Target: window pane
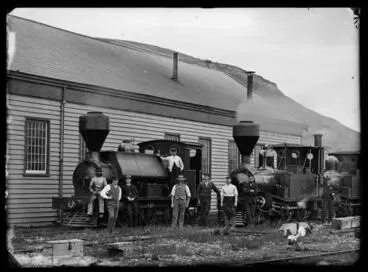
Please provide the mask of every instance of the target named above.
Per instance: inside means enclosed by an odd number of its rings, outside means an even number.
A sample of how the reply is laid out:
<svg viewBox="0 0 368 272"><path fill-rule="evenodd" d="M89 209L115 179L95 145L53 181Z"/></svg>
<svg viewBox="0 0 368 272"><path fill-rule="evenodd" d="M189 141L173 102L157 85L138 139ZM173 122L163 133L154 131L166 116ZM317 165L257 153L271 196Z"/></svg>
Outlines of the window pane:
<svg viewBox="0 0 368 272"><path fill-rule="evenodd" d="M86 144L82 136L80 134L79 137L79 143L80 147L79 160L82 161L86 159L88 150L86 146Z"/></svg>
<svg viewBox="0 0 368 272"><path fill-rule="evenodd" d="M202 173L205 174L211 175L211 140L209 139L199 138L199 143L203 145L202 152Z"/></svg>
<svg viewBox="0 0 368 272"><path fill-rule="evenodd" d="M26 147L25 148L26 153L25 156L25 161L26 173L46 173L47 165L47 137L48 139L47 121L40 120L26 119L25 133L26 137L25 142Z"/></svg>
<svg viewBox="0 0 368 272"><path fill-rule="evenodd" d="M228 143L228 168L229 172L231 172L240 167L240 153L236 144L235 141L231 140Z"/></svg>
<svg viewBox="0 0 368 272"><path fill-rule="evenodd" d="M180 136L179 134L165 133L164 138L165 140L180 141Z"/></svg>

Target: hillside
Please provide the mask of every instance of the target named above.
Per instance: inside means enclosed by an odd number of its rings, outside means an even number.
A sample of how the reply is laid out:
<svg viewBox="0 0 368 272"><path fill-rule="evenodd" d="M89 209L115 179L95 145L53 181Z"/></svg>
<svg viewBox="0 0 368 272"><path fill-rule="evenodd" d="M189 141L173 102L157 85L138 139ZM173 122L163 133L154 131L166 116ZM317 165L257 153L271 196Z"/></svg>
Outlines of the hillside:
<svg viewBox="0 0 368 272"><path fill-rule="evenodd" d="M344 150L360 150L360 133L349 128L332 118L320 114L303 106L282 93L275 83L271 82L259 75L255 75L253 86L254 92L261 97L276 106L282 111L300 122L307 124L308 129L303 136L303 144L313 144L313 133L324 133L324 138L323 142L328 152ZM240 83L246 86L247 82L247 76L244 70L238 67L226 64L214 62L193 57L179 52L179 59L181 61L221 71ZM156 46L152 45L129 41L105 39L99 39L104 41L114 43L140 51L145 52L149 52L171 58L174 51Z"/></svg>

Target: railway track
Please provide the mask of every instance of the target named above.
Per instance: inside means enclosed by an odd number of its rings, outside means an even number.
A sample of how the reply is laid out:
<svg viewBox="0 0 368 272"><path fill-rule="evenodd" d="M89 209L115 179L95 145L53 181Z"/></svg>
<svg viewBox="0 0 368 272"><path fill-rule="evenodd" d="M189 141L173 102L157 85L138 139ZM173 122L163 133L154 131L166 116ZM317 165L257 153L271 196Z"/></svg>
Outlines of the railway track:
<svg viewBox="0 0 368 272"><path fill-rule="evenodd" d="M348 250L327 251L317 250L313 252L317 252L316 253L304 255L302 256L289 257L277 258L270 259L257 261L247 262L236 264L235 265L249 266L260 265L281 264L286 264L299 263L308 259L318 258L317 259L328 257L335 255L341 255L359 253L360 249L350 249Z"/></svg>
<svg viewBox="0 0 368 272"><path fill-rule="evenodd" d="M280 264L310 263L311 263L313 259L317 259L316 263L322 259L331 257L331 256L355 254L359 253L360 249L356 248L357 249L331 251L321 250L314 250L300 251L301 256L276 258L254 261L243 261L227 263L220 263L215 265L247 266L261 265ZM169 233L150 234L144 233L132 235L120 235L118 241L116 241L114 236L113 239L106 239L102 244L98 241L94 241L88 240L84 242L84 247L103 246L110 243L131 242L153 240L165 238L171 238L178 237L178 233L167 232ZM248 235L252 235L256 236L269 234L271 232L257 231L249 231L241 229L232 230L231 236ZM16 254L23 253L41 252L50 245L45 243L43 244L39 244L30 249L13 251L12 253ZM205 233L214 231L212 229L202 229L201 231Z"/></svg>

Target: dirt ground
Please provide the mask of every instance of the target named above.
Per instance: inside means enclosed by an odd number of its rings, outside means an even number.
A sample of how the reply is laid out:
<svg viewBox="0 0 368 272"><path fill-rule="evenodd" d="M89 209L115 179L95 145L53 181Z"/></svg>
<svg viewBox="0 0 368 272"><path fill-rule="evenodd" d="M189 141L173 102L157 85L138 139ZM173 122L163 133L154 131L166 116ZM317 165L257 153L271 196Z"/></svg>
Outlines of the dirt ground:
<svg viewBox="0 0 368 272"><path fill-rule="evenodd" d="M314 224L312 233L300 238L300 245L309 251L296 251L287 244L287 239L280 234L277 229L265 226L259 226L252 230L268 232L265 234L242 234L233 232L230 236L222 235L222 229L213 229L206 232L197 227L188 226L176 231L167 227L149 227L132 229L126 228L118 228L111 236L103 229L69 229L64 227L56 226L37 228L16 228L8 230L8 246L10 251L23 266L47 266L60 265L51 262L50 257L45 255L44 246L46 242L51 240L80 239L84 240L84 258L69 259L67 265L136 266L203 265L227 265L240 264L253 261L299 256L321 252L337 250L345 250L359 248L361 242L352 233L340 234L331 234L331 224ZM131 250L114 254L109 253L105 244L108 243L122 241L122 237L138 235L143 233L148 234L173 233L175 237L138 241L134 241ZM341 266L353 264L356 258L347 258L346 262L341 262ZM23 250L32 250L32 252L20 252Z"/></svg>

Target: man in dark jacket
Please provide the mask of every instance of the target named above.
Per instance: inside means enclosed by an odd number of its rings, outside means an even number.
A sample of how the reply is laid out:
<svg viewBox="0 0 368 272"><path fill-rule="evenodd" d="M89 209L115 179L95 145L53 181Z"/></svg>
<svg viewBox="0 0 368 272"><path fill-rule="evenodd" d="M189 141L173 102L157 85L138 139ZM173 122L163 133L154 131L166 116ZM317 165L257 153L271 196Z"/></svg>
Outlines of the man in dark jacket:
<svg viewBox="0 0 368 272"><path fill-rule="evenodd" d="M257 197L256 197L258 192L256 184L253 175L248 175L250 176L246 176L247 180L240 182L238 186L239 190L239 204L241 205L242 209L243 219L245 214L246 216L246 220L247 226L254 225L255 223L255 216L257 204Z"/></svg>
<svg viewBox="0 0 368 272"><path fill-rule="evenodd" d="M210 210L211 202L211 193L213 189L217 195L217 199L218 205L220 202L220 192L218 188L216 186L210 179L209 175L205 174L202 177L202 181L198 186L197 193L198 205L200 205L200 221L199 225L204 227L207 226L208 222L207 218Z"/></svg>
<svg viewBox="0 0 368 272"><path fill-rule="evenodd" d="M129 220L128 223L129 227L134 227L138 225L138 206L137 199L136 199L139 195L139 193L135 185L131 183L131 176L126 174L125 179L126 184L124 185L122 189L123 193L124 206L128 207L127 208Z"/></svg>

